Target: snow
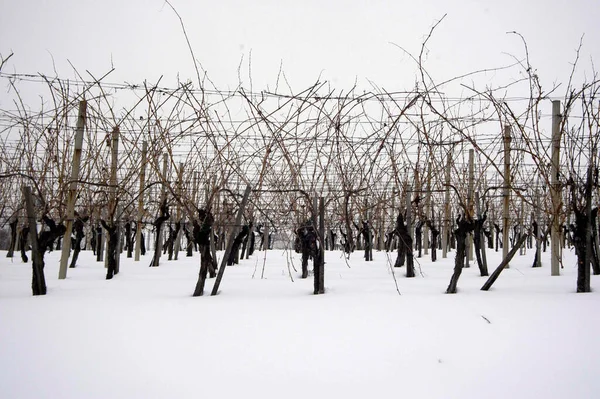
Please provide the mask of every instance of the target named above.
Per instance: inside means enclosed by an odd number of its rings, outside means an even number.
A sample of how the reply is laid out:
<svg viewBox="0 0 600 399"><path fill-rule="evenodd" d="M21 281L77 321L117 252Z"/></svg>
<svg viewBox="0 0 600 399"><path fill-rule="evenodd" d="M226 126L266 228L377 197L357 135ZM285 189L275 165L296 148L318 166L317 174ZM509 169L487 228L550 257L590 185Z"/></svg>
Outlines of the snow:
<svg viewBox="0 0 600 399"><path fill-rule="evenodd" d="M104 280L105 268L88 252L81 252L77 269L69 269L67 280L58 280L59 250L46 255L47 296L31 296L31 264L22 264L19 255L11 261L0 251L0 398L176 398L180 397L253 398L489 398L600 398L600 380L595 376L600 364L600 346L597 334L600 328L599 293L575 294L576 271L574 253L565 251L562 276L550 277L549 253L542 254L543 268L532 269L533 252L516 256L489 292L479 291L485 280L474 266L463 271L456 295L443 294L452 274L453 253L433 264L426 256L417 260L417 278L406 279L404 268L393 270L401 295L396 290L391 268L395 255L374 251L374 261L367 263L357 251L347 263L339 252L326 252L326 295L312 296L312 278L301 280L299 257L287 251L258 252L239 265L226 268L219 296L191 297L199 268L198 253L188 259L182 251L179 262L162 259L159 268L149 268L150 254L138 262L121 257L121 272L111 281ZM490 273L499 263L501 254L488 251ZM594 275L591 287L600 284ZM214 280L207 281L208 293Z"/></svg>

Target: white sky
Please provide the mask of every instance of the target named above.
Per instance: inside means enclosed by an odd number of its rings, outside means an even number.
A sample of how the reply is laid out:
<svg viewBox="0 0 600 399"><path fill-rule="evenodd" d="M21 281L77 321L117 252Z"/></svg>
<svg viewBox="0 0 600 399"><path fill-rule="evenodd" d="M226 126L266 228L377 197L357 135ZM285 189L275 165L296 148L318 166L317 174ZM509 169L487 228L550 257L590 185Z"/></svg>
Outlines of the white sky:
<svg viewBox="0 0 600 399"><path fill-rule="evenodd" d="M238 65L244 56L242 75L243 85L249 88L248 61L251 51L253 90L274 89L280 62L294 91L300 91L315 82L320 74L337 89L349 90L357 79L359 89L370 89L367 78L390 91L412 89L415 78L414 64L393 42L416 54L422 41L433 24L444 15L448 14L434 34L429 46L428 68L437 81L481 68L491 68L513 62L506 52L523 58L523 47L519 37L505 33L516 29L528 42L532 62L548 88L553 82L566 82L580 37L585 34L580 71L592 72L590 58L600 60L600 2L592 0L500 1L401 1L253 0L189 1L171 0L182 17L196 56L218 87L224 89L235 88L238 83ZM191 57L176 15L163 0L68 0L54 1L32 0L3 0L0 15L0 53L6 57L12 50L15 54L3 72L53 74L52 56L61 78L75 77L67 59L87 78L86 69L97 76L109 71L112 62L116 69L107 81L114 82L152 82L164 75L161 85L173 86L176 78L196 80Z"/></svg>

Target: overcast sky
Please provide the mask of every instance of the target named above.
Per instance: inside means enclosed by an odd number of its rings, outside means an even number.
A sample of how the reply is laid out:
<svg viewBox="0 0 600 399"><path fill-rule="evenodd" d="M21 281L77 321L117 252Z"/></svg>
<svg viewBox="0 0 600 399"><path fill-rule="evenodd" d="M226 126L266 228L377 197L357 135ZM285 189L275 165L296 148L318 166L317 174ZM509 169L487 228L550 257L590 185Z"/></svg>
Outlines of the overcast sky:
<svg viewBox="0 0 600 399"><path fill-rule="evenodd" d="M580 70L592 71L590 59L600 62L600 3L596 0L410 1L253 0L188 1L172 0L173 5L181 15L196 57L218 87L227 90L238 85L238 66L243 57L241 80L249 88L248 61L251 53L253 90L274 89L280 62L294 91L300 91L316 81L319 75L338 89L348 89L357 81L360 90L370 88L368 79L388 90L405 90L414 87L415 65L394 43L415 54L432 25L443 16L448 14L435 32L428 47L427 67L437 81L477 69L501 66L513 61L509 54L522 58L525 54L519 37L505 33L516 30L527 39L532 63L548 86L555 82L566 82L580 37L585 34ZM0 53L5 56L13 51L14 55L3 72L53 74L53 60L60 77L75 77L67 59L84 75L86 70L98 76L108 71L113 64L116 69L108 81L129 82L154 81L164 74L163 85L173 85L178 74L182 80L196 79L192 61L179 21L168 5L162 0L66 0L54 1L32 0L4 0L0 11Z"/></svg>

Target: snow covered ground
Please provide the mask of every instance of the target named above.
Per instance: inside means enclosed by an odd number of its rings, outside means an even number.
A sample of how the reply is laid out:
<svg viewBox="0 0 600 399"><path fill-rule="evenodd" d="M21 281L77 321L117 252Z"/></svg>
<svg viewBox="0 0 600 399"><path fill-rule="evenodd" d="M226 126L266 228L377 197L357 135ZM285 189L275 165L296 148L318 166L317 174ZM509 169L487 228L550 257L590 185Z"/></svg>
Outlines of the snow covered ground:
<svg viewBox="0 0 600 399"><path fill-rule="evenodd" d="M173 398L188 397L237 398L593 398L600 398L600 339L600 289L590 294L575 294L575 262L573 253L566 253L561 277L550 277L549 254L544 254L542 269L531 269L533 253L516 257L489 292L479 291L485 280L474 266L462 272L457 295L444 294L452 273L453 254L433 264L426 258L417 259L417 278L406 279L404 268L394 270L401 296L397 293L386 252L374 252L374 262L366 263L357 251L347 264L338 252L326 253L326 295L312 296L312 279L300 280L298 255L276 250L257 253L237 266L227 267L218 297L192 297L199 267L199 255L187 259L183 251L178 262L161 259L161 267L149 269L150 254L137 263L122 256L120 274L110 281L104 280L105 270L88 251L81 254L78 268L68 270L67 280L57 280L59 251L46 255L47 296L31 296L31 264L22 264L18 256L12 261L0 251L0 398ZM490 273L499 262L499 253L489 252ZM598 288L600 279L592 276L592 287ZM214 280L207 281L209 293Z"/></svg>

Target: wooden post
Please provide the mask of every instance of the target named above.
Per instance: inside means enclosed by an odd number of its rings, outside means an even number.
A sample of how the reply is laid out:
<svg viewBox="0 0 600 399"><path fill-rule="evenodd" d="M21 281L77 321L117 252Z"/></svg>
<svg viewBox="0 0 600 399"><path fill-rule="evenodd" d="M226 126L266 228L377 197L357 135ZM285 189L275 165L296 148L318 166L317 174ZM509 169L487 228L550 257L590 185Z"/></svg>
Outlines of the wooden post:
<svg viewBox="0 0 600 399"><path fill-rule="evenodd" d="M112 132L111 155L111 164L110 187L110 191L111 213L110 217L114 222L114 217L117 216L117 178L118 158L119 136L120 132L118 127L115 127Z"/></svg>
<svg viewBox="0 0 600 399"><path fill-rule="evenodd" d="M391 220L391 224L394 225L395 225L396 215L395 216L396 208L396 201L397 191L395 187L392 190L392 205Z"/></svg>
<svg viewBox="0 0 600 399"><path fill-rule="evenodd" d="M198 206L197 194L198 190L198 172L194 170L193 174L192 189L192 201L195 206ZM204 203L205 209L207 209L208 201L208 188L207 186L206 192L205 205Z"/></svg>
<svg viewBox="0 0 600 399"><path fill-rule="evenodd" d="M58 278L65 279L67 275L68 262L71 246L71 239L77 190L77 181L79 177L80 162L81 158L84 131L86 119L87 102L84 100L79 103L78 117L76 126L75 143L72 163L71 180L67 203L67 208L66 231L64 236Z"/></svg>
<svg viewBox="0 0 600 399"><path fill-rule="evenodd" d="M495 220L495 201L491 203L490 218L488 218L488 227L491 234L492 247L494 247L495 232L495 228L494 224Z"/></svg>
<svg viewBox="0 0 600 399"><path fill-rule="evenodd" d="M452 151L448 151L447 160L445 172L445 191L444 212L444 216L442 232L442 258L447 258L448 246L448 240L450 229L450 188L451 166L451 161Z"/></svg>
<svg viewBox="0 0 600 399"><path fill-rule="evenodd" d="M406 214L405 223L406 221L406 227L410 237L413 242L414 240L414 235L412 221L412 212L411 197L407 186L407 194L405 198ZM412 251L414 249L414 245L410 250Z"/></svg>
<svg viewBox="0 0 600 399"><path fill-rule="evenodd" d="M521 198L520 214L519 221L519 235L523 235L524 231L523 225L525 221L524 214L524 201L522 197ZM526 246L524 243L519 250L519 255L522 256L526 254Z"/></svg>
<svg viewBox="0 0 600 399"><path fill-rule="evenodd" d="M487 271L487 263L486 246L487 248L486 238L484 232L484 227L482 224L480 234L480 243L481 249L480 247L482 262ZM483 216L481 211L481 207L479 194L478 190L475 194L476 213L478 218Z"/></svg>
<svg viewBox="0 0 600 399"><path fill-rule="evenodd" d="M220 217L220 192L217 188L216 182L216 178L213 179L213 184L211 188L212 190L216 190L214 194L215 196L211 204L210 209L215 209L217 212L212 214L215 216L215 223L213 226L215 226L217 220L221 220ZM215 227L213 227L213 236L210 241L210 248L212 256L216 265L217 259L217 242L215 244L214 235L216 231L218 234L218 230L215 230ZM208 204L205 205L208 207ZM221 245L221 243L218 244Z"/></svg>
<svg viewBox="0 0 600 399"><path fill-rule="evenodd" d="M32 287L33 295L45 295L47 290L45 281L44 270L43 272L44 265L38 244L36 217L31 196L31 190L29 186L23 186L22 191L25 198L30 241L32 250L31 249L32 266L33 270Z"/></svg>
<svg viewBox="0 0 600 399"><path fill-rule="evenodd" d="M164 153L163 155L162 176L161 197L161 203L166 197L166 192L167 194L166 186L168 182L168 178L167 174L168 170L168 153Z"/></svg>
<svg viewBox="0 0 600 399"><path fill-rule="evenodd" d="M511 133L511 127L507 124L504 128L504 170L503 201L503 259L507 259L509 251L509 228L510 230L509 217L510 189L511 188L510 167L510 155ZM509 262L506 263L506 268L509 268Z"/></svg>
<svg viewBox="0 0 600 399"><path fill-rule="evenodd" d="M324 198L320 196L319 205L319 226L318 233L319 231L320 249L318 259L316 266L318 269L316 274L315 272L314 294L322 294L325 292L324 279L324 259L325 255L324 246L324 240L325 230L324 226L325 204Z"/></svg>
<svg viewBox="0 0 600 399"><path fill-rule="evenodd" d="M542 238L541 232L542 228L540 211L541 205L540 195L539 190L539 178L535 188L535 221L538 227L537 229L537 233L535 236L536 243L535 248L536 257L534 267L541 267L541 236Z"/></svg>
<svg viewBox="0 0 600 399"><path fill-rule="evenodd" d="M378 231L377 250L380 251L383 249L384 239L384 225L385 221L384 214L384 205L386 202L386 194L384 191L383 196L383 201L379 203L378 210Z"/></svg>
<svg viewBox="0 0 600 399"><path fill-rule="evenodd" d="M117 179L118 157L119 136L120 132L119 127L114 127L111 136L111 171L109 183L109 210L108 212L109 224L117 224L119 221L114 218L118 216L117 201ZM109 236L108 232L104 233L105 247L105 267L108 267L108 263L110 258L108 251L112 245L108 242ZM115 274L119 273L118 272L119 261L120 257L119 244L116 244L116 257Z"/></svg>
<svg viewBox="0 0 600 399"><path fill-rule="evenodd" d="M574 207L576 219L577 229L581 232L580 222L586 223L583 228L584 237L575 237L583 241L576 244L576 248L578 261L577 262L577 278L576 289L578 293L591 292L590 279L592 260L595 257L592 238L592 213L594 158L594 155L590 155L590 164L588 164L586 180L583 191L583 205L578 209ZM584 221L580 220L584 215ZM577 250L578 246L581 250ZM575 198L570 201L575 201Z"/></svg>
<svg viewBox="0 0 600 399"><path fill-rule="evenodd" d="M425 198L425 211L426 219L430 218L431 212L431 163L429 161L427 171L427 178ZM430 240L429 237L429 227L426 223L423 227L423 237L424 255L428 255L429 253Z"/></svg>
<svg viewBox="0 0 600 399"><path fill-rule="evenodd" d="M317 231L318 225L318 198L316 193L314 193L312 204L312 213L311 211L313 225L315 229L315 231Z"/></svg>
<svg viewBox="0 0 600 399"><path fill-rule="evenodd" d="M417 164L415 168L414 179L414 188L415 196L416 204L416 215L420 215L422 191L421 189L420 174L419 169ZM411 204L410 199L410 195L406 195L409 199L407 203L407 228L410 236L413 243L413 249L418 248L419 245L422 245L422 242L417 243L415 238L413 229L411 223L411 219L410 215L412 208ZM416 216L414 220L416 223Z"/></svg>
<svg viewBox="0 0 600 399"><path fill-rule="evenodd" d="M561 114L561 104L558 99L552 102L552 141L551 164L550 191L552 208L551 223L551 276L560 276L560 233L559 218L562 206L561 195L561 190L559 180L560 150L561 130L560 132Z"/></svg>
<svg viewBox="0 0 600 399"><path fill-rule="evenodd" d="M467 202L468 212L471 218L475 219L473 194L474 192L474 149L469 149L468 166L468 179ZM473 260L474 251L473 253L473 237L471 233L467 237L467 251L466 262L465 267L469 267L470 262Z"/></svg>
<svg viewBox="0 0 600 399"><path fill-rule="evenodd" d="M138 203L138 211L136 225L135 250L134 261L140 261L141 246L142 226L142 222L144 211L144 201L145 179L145 174L147 159L147 141L143 141L142 150L140 177L140 181Z"/></svg>
<svg viewBox="0 0 600 399"><path fill-rule="evenodd" d="M227 263L227 261L231 252L234 240L240 228L244 211L248 201L251 190L251 186L247 185L245 192L236 217L235 224L231 230L226 249L219 268L215 283L211 292L211 296L217 295L218 291Z"/></svg>
<svg viewBox="0 0 600 399"><path fill-rule="evenodd" d="M147 232L146 237L146 250L147 252L151 250L152 249L152 245L153 239L152 241L152 236L151 232Z"/></svg>
<svg viewBox="0 0 600 399"><path fill-rule="evenodd" d="M156 245L154 249L154 253L153 262L152 266L159 266L159 261L162 254L163 244L163 231L164 223L155 233L157 237L156 241ZM168 158L168 154L164 152L163 156L162 177L162 185L161 190L160 205L164 202L166 198L166 186L168 182L167 176Z"/></svg>
<svg viewBox="0 0 600 399"><path fill-rule="evenodd" d="M176 218L176 222L179 223L179 229L176 236L174 246L174 260L178 260L178 254L180 250L183 228L183 219L181 210L181 206L183 186L183 174L184 168L183 163L179 163L178 183L178 187L177 185L179 200L177 203Z"/></svg>
<svg viewBox="0 0 600 399"><path fill-rule="evenodd" d="M396 197L398 194L397 188L393 186L392 190L391 219L391 225L392 231L395 227L396 219L398 215L396 215ZM396 238L396 234L393 234L393 236L389 245L390 245L389 250L391 252L395 250L395 245L394 245Z"/></svg>
<svg viewBox="0 0 600 399"><path fill-rule="evenodd" d="M391 215L391 225L394 226L395 226L396 219L397 215L395 214L396 212L396 198L398 194L396 187L395 186L392 190L392 196L391 201L392 199L391 206L392 210Z"/></svg>
<svg viewBox="0 0 600 399"><path fill-rule="evenodd" d="M597 232L596 236L594 237L596 238L595 243L592 244L595 245L595 252L600 258L600 215L597 215L595 228ZM596 194L597 202L596 207L600 207L600 184L597 188L597 196Z"/></svg>
<svg viewBox="0 0 600 399"><path fill-rule="evenodd" d="M122 205L120 202L117 207L116 214L116 218L114 222L117 226L117 238L118 236L116 255L116 259L115 274L119 273L120 267L120 257L122 250L122 228L120 216L122 213Z"/></svg>

